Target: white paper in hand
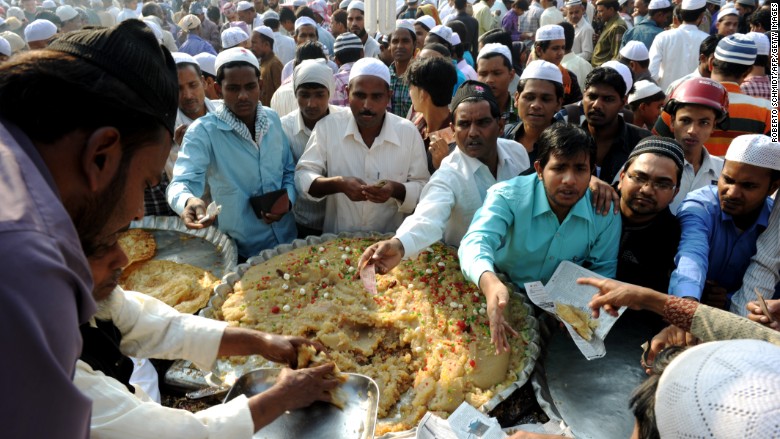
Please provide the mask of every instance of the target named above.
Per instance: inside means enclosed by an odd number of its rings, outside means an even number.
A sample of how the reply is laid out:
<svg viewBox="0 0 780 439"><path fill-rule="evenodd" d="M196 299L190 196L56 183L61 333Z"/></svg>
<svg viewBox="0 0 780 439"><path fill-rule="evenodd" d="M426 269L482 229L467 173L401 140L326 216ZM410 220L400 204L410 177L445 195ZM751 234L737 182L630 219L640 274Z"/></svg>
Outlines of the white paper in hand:
<svg viewBox="0 0 780 439"><path fill-rule="evenodd" d="M215 203L217 202L211 202L207 207L206 211L206 215L198 220L199 225L204 223L212 218L216 217L221 212L222 206Z"/></svg>
<svg viewBox="0 0 780 439"><path fill-rule="evenodd" d="M372 264L367 264L360 270L360 276L364 287L370 294L375 295L377 294L376 277L375 266Z"/></svg>

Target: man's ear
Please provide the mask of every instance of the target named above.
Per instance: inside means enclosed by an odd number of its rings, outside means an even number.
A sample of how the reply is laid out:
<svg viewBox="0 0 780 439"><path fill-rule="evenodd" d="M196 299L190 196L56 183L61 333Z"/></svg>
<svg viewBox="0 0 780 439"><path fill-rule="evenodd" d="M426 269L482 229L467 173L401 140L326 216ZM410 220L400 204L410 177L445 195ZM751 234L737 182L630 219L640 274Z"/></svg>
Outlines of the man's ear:
<svg viewBox="0 0 780 439"><path fill-rule="evenodd" d="M539 179L542 180L542 173L543 169L540 161L538 160L536 161L535 161L533 165Z"/></svg>
<svg viewBox="0 0 780 439"><path fill-rule="evenodd" d="M89 190L96 193L105 190L111 183L118 172L122 158L123 150L122 152L121 137L119 131L113 127L101 127L88 136L86 142L82 156L81 161L82 170L86 178Z"/></svg>

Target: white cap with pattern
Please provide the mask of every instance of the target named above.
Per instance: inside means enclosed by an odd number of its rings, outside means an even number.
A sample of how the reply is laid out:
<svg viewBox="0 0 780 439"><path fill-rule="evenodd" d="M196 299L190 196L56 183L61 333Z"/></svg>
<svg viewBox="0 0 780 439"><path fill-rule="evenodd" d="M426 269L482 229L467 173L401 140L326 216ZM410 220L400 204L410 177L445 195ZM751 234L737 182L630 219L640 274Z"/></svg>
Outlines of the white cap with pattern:
<svg viewBox="0 0 780 439"><path fill-rule="evenodd" d="M565 36L563 27L558 25L552 24L539 27L535 34L535 41L541 41L564 40Z"/></svg>
<svg viewBox="0 0 780 439"><path fill-rule="evenodd" d="M221 32L221 36L222 48L231 48L237 46L237 45L250 39L249 35L246 34L241 28L237 27L230 27Z"/></svg>
<svg viewBox="0 0 780 439"><path fill-rule="evenodd" d="M504 45L500 43L488 43L490 44L485 44L478 54L477 61L489 55L500 55L509 61L509 64L512 65L513 60L510 52L508 48Z"/></svg>
<svg viewBox="0 0 780 439"><path fill-rule="evenodd" d="M780 143L772 142L771 138L765 135L754 134L742 135L734 138L729 146L725 156L725 160L748 164L759 167L780 171Z"/></svg>
<svg viewBox="0 0 780 439"><path fill-rule="evenodd" d="M536 60L529 63L523 71L520 80L535 79L539 79L546 80L562 84L562 74L558 66L549 62L542 60Z"/></svg>

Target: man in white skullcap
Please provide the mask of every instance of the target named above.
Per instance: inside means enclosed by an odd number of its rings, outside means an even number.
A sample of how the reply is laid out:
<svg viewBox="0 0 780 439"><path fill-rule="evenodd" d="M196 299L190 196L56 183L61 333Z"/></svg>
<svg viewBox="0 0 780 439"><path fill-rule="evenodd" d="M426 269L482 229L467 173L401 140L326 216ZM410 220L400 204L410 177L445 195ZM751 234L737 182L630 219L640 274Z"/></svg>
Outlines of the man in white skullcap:
<svg viewBox="0 0 780 439"><path fill-rule="evenodd" d="M306 16L302 16L295 21L294 34L293 34L297 47L299 47L310 41L320 44L324 51L327 51L319 41L319 34L320 28L312 18ZM289 83L294 69L294 59L284 65L282 72L282 83L285 84ZM338 70L338 66L328 59L328 65L332 68L334 75Z"/></svg>
<svg viewBox="0 0 780 439"><path fill-rule="evenodd" d="M262 25L262 17L256 12L255 5L251 2L242 0L237 3L236 10L240 21L243 21L251 29L257 26Z"/></svg>
<svg viewBox="0 0 780 439"><path fill-rule="evenodd" d="M706 0L682 0L682 18L683 22L679 27L662 32L657 35L649 50L650 63L649 68L651 75L661 88L665 89L674 81L686 75L695 69L698 64L698 49L701 43L709 35L699 30L697 26L706 6Z"/></svg>
<svg viewBox="0 0 780 439"><path fill-rule="evenodd" d="M258 58L261 68L261 102L265 104L269 104L274 93L281 84L281 80L283 65L274 52L274 46L275 40L273 31L268 26L259 26L253 29L251 40L251 49L254 55Z"/></svg>
<svg viewBox="0 0 780 439"><path fill-rule="evenodd" d="M7 31L0 33L0 37L4 38L10 45L12 53L16 53L26 48L26 44L24 40L16 33L11 31Z"/></svg>
<svg viewBox="0 0 780 439"><path fill-rule="evenodd" d="M63 33L81 29L83 22L77 10L73 7L69 5L64 5L56 8L56 14L62 23L60 31Z"/></svg>
<svg viewBox="0 0 780 439"><path fill-rule="evenodd" d="M218 228L232 237L236 242L240 257L247 258L265 249L291 242L296 236L294 217L289 211L295 203L297 195L294 185L294 163L291 151L277 114L260 104L260 70L258 60L249 49L233 48L221 52L216 58L217 88L223 97L224 105L198 119L187 129L167 193L169 204L180 214L187 228L200 229L211 225L215 218L203 219L206 214L206 205L201 198L208 184L214 202L223 207L219 217ZM266 212L261 206L268 203L280 208ZM283 202L285 196L290 200L287 204Z"/></svg>
<svg viewBox="0 0 780 439"><path fill-rule="evenodd" d="M563 105L579 102L582 98L582 92L576 75L561 65L561 62L566 52L566 41L563 27L553 23L553 25L543 25L537 30L534 45L534 54L536 59L547 61L557 66L561 71L564 90L564 96Z"/></svg>
<svg viewBox="0 0 780 439"><path fill-rule="evenodd" d="M323 60L306 60L296 67L293 83L297 105L297 109L281 118L282 127L289 142L294 161L297 163L304 151L316 124L328 115L348 111L343 107L329 105L329 99L334 89L333 72ZM322 234L325 212L325 201L313 201L306 197L299 197L293 209L298 235L302 239L311 235L318 236Z"/></svg>
<svg viewBox="0 0 780 439"><path fill-rule="evenodd" d="M390 35L390 51L393 61L389 67L391 78L391 112L405 119L412 105L411 97L409 91L409 85L403 77L415 53L416 41L416 34L412 24L399 19L397 23L397 27Z"/></svg>
<svg viewBox="0 0 780 439"><path fill-rule="evenodd" d="M411 122L386 111L391 96L389 70L380 60L365 58L355 63L350 74L349 92L351 112L332 114L320 121L314 129L306 149L298 163L295 174L296 185L302 195L316 201L325 198L326 208L323 231L327 233L366 231L392 232L396 229L417 204L422 188L430 177L423 142L417 129Z"/></svg>
<svg viewBox="0 0 780 439"><path fill-rule="evenodd" d="M216 73L215 64L216 56L209 53L201 53L194 56L194 58L200 66L202 75L205 81L205 94L207 98L212 100L219 99L218 93L217 93L215 88L216 84Z"/></svg>
<svg viewBox="0 0 780 439"><path fill-rule="evenodd" d="M235 47L240 47L250 49L251 47L251 43L250 36L240 27L230 27L221 32L221 41L223 49L227 49Z"/></svg>
<svg viewBox="0 0 780 439"><path fill-rule="evenodd" d="M737 32L739 24L739 14L734 6L727 6L718 11L717 20L715 25L717 30L717 35L726 36L732 35Z"/></svg>
<svg viewBox="0 0 780 439"><path fill-rule="evenodd" d="M572 48L572 52L590 63L593 50L593 38L594 30L588 21L583 19L583 15L585 11L585 7L581 0L568 0L565 4L567 12L566 21L573 25L575 30L574 42Z"/></svg>
<svg viewBox="0 0 780 439"><path fill-rule="evenodd" d="M677 266L670 283L669 293L681 297L689 297L720 308L726 308L731 295L739 289L751 258L756 252L756 241L767 226L773 203L771 196L780 186L780 145L764 135L743 135L734 139L728 149L717 187L713 186L704 187L689 194L679 207L677 215L682 226L682 236L675 262Z"/></svg>
<svg viewBox="0 0 780 439"><path fill-rule="evenodd" d="M512 56L509 50L505 45L498 43L490 43L485 45L480 51L477 58L476 68L479 81L484 83L490 86L503 117L506 123L515 123L519 120L509 88L510 84L515 76L512 60Z"/></svg>
<svg viewBox="0 0 780 439"><path fill-rule="evenodd" d="M655 82L652 77L648 69L649 63L649 52L646 46L641 41L632 40L620 49L618 61L628 66L632 74L634 82L645 80Z"/></svg>
<svg viewBox="0 0 780 439"><path fill-rule="evenodd" d="M264 25L272 29L274 36L274 53L279 59L283 66L290 61L294 59L296 45L295 40L291 37L286 35L282 35L280 31L280 16L272 10L265 13L263 17L263 21Z"/></svg>
<svg viewBox="0 0 780 439"><path fill-rule="evenodd" d="M749 32L746 36L753 40L757 48L757 52L756 59L750 72L740 85L742 92L748 95L769 100L771 96L770 80L768 76L770 42L766 34L757 32Z"/></svg>
<svg viewBox="0 0 780 439"><path fill-rule="evenodd" d="M435 21L431 16L425 15L416 19L414 23L414 27L416 36L416 46L418 50L422 50L424 43L425 39L430 31L432 29L436 26Z"/></svg>
<svg viewBox="0 0 780 439"><path fill-rule="evenodd" d="M26 25L24 32L25 40L30 50L42 49L48 46L57 34L57 28L55 24L50 21L43 19L38 19Z"/></svg>
<svg viewBox="0 0 780 439"><path fill-rule="evenodd" d="M673 6L670 0L649 0L647 18L635 24L634 28L630 29L624 34L621 44L623 47L631 41L637 41L643 43L648 49L651 47L656 36L662 32L671 22L673 10Z"/></svg>
<svg viewBox="0 0 780 439"><path fill-rule="evenodd" d="M665 101L666 96L659 86L653 82L648 80L639 80L634 85L634 92L630 93L626 103L633 113L633 124L641 128L651 130L661 113L661 108Z"/></svg>
<svg viewBox="0 0 780 439"><path fill-rule="evenodd" d="M195 16L190 14L185 16L179 21L178 25L186 35L186 41L180 46L179 51L195 56L201 53L209 53L216 56L216 52L213 46L200 36L200 20Z"/></svg>
<svg viewBox="0 0 780 439"><path fill-rule="evenodd" d="M358 0L352 0L347 8L347 23L349 31L359 37L364 46L364 51L365 57L372 58L377 57L380 52L380 47L376 40L369 35L367 33L365 29L365 6L363 2Z"/></svg>

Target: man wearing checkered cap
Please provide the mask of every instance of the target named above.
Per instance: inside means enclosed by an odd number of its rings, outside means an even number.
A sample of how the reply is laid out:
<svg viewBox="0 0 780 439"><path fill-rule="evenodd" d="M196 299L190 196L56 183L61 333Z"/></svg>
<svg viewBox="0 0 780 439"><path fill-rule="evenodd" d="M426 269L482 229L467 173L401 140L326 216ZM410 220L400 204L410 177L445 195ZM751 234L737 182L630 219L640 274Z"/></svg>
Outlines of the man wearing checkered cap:
<svg viewBox="0 0 780 439"><path fill-rule="evenodd" d="M334 77L335 89L330 101L331 104L341 106L347 106L349 102L348 95L348 88L350 71L355 62L364 57L363 45L358 37L350 32L345 32L338 36L334 45L334 60L339 67L337 72Z"/></svg>
<svg viewBox="0 0 780 439"><path fill-rule="evenodd" d="M621 48L631 41L638 41L643 43L647 48L651 47L657 35L661 33L672 21L673 6L670 0L650 0L648 7L647 18L639 22L631 29L624 34L621 43Z"/></svg>

